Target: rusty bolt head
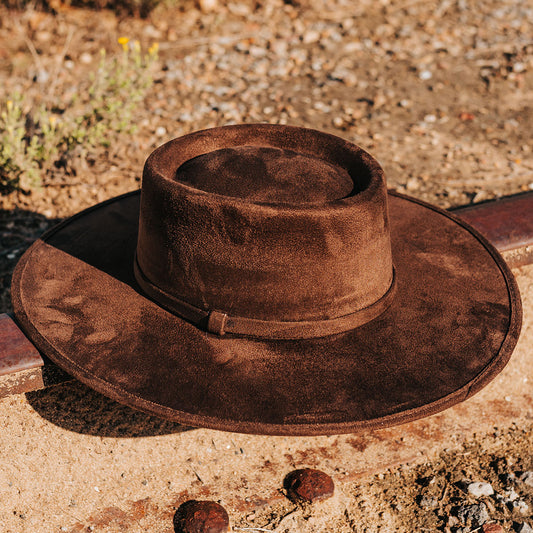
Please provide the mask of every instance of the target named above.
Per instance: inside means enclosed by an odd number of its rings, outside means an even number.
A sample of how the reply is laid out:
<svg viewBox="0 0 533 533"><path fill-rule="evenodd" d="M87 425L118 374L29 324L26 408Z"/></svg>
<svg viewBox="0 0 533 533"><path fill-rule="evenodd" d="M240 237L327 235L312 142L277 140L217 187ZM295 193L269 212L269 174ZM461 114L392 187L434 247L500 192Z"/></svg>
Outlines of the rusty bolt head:
<svg viewBox="0 0 533 533"><path fill-rule="evenodd" d="M306 468L293 471L287 475L284 481L284 485L289 498L294 501L302 501L311 503L329 498L334 494L334 484L332 478L323 472L315 469Z"/></svg>
<svg viewBox="0 0 533 533"><path fill-rule="evenodd" d="M181 505L176 512L174 516L174 527L175 533L227 533L229 530L229 519L228 514L224 508L216 502L210 501L202 501L190 500Z"/></svg>
<svg viewBox="0 0 533 533"><path fill-rule="evenodd" d="M489 523L491 524L484 523L482 527L482 533L504 533L504 530L502 526L496 523Z"/></svg>

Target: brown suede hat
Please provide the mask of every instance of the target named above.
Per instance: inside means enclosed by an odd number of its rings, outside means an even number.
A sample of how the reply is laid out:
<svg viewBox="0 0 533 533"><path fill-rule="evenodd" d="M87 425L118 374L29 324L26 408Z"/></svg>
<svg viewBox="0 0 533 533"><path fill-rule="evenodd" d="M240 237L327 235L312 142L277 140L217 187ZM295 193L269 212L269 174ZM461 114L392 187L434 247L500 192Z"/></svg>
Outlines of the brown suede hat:
<svg viewBox="0 0 533 533"><path fill-rule="evenodd" d="M12 295L16 318L40 351L81 381L119 402L184 424L239 432L281 435L335 434L398 424L435 413L469 397L489 382L506 364L519 336L522 309L516 283L502 258L482 236L452 214L417 200L387 190L382 169L366 151L337 137L302 128L268 125L239 125L203 131L176 139L155 150L145 164L142 189L99 204L63 222L34 243L20 261L13 276Z"/></svg>

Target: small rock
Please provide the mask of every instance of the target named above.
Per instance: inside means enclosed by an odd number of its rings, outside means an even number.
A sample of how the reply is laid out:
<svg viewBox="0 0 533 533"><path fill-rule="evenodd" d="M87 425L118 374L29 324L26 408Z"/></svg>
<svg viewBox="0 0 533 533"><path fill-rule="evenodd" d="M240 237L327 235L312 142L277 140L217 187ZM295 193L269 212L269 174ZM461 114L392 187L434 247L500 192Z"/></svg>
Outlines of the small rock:
<svg viewBox="0 0 533 533"><path fill-rule="evenodd" d="M419 189L420 188L420 184L418 180L415 178L409 178L406 183L406 189L410 191L414 191Z"/></svg>
<svg viewBox="0 0 533 533"><path fill-rule="evenodd" d="M523 515L527 515L529 510L529 506L528 505L525 501L521 500L516 500L511 503L511 507L512 511L517 512Z"/></svg>
<svg viewBox="0 0 533 533"><path fill-rule="evenodd" d="M143 31L144 36L148 37L148 38L156 40L160 40L162 36L161 32L154 26L150 24L144 26Z"/></svg>
<svg viewBox="0 0 533 533"><path fill-rule="evenodd" d="M173 519L175 533L227 533L229 529L229 518L227 512L222 506L215 502L190 500L181 505L176 512Z"/></svg>
<svg viewBox="0 0 533 533"><path fill-rule="evenodd" d="M533 487L533 471L526 471L521 475L519 479L525 484L531 487Z"/></svg>
<svg viewBox="0 0 533 533"><path fill-rule="evenodd" d="M83 52L80 57L80 61L85 64L89 64L92 62L92 58L93 59L91 54L87 52Z"/></svg>
<svg viewBox="0 0 533 533"><path fill-rule="evenodd" d="M448 515L447 521L446 523L448 527L454 527L459 525L459 521L457 517L450 515L449 517Z"/></svg>
<svg viewBox="0 0 533 533"><path fill-rule="evenodd" d="M527 523L526 522L519 524L515 529L516 532L519 533L531 533L533 532L533 528Z"/></svg>
<svg viewBox="0 0 533 533"><path fill-rule="evenodd" d="M332 478L324 472L314 469L307 468L305 469L295 470L287 475L284 481L284 485L291 500L302 501L310 503L330 498L334 493L334 484Z"/></svg>
<svg viewBox="0 0 533 533"><path fill-rule="evenodd" d="M467 488L468 491L472 496L477 497L490 496L494 494L493 488L491 484L484 482L475 482L469 484Z"/></svg>
<svg viewBox="0 0 533 533"><path fill-rule="evenodd" d="M279 55L277 56L282 56L286 55L288 47L288 43L286 41L280 40L274 40L270 42L270 48L274 54Z"/></svg>
<svg viewBox="0 0 533 533"><path fill-rule="evenodd" d="M160 126L156 129L155 133L158 137L162 137L166 135L167 131L165 127Z"/></svg>
<svg viewBox="0 0 533 533"><path fill-rule="evenodd" d="M44 84L48 82L50 78L50 74L47 70L43 69L38 69L34 79L35 79L35 81L39 83Z"/></svg>
<svg viewBox="0 0 533 533"><path fill-rule="evenodd" d="M203 13L207 13L212 12L217 10L219 6L218 0L198 0L198 5Z"/></svg>
<svg viewBox="0 0 533 533"><path fill-rule="evenodd" d="M423 494L420 498L418 503L421 508L425 510L433 510L437 508L439 504L438 505L438 500L434 497L430 496L427 494Z"/></svg>
<svg viewBox="0 0 533 533"><path fill-rule="evenodd" d="M426 81L432 78L432 72L428 70L424 70L420 72L419 75L420 80L425 81Z"/></svg>
<svg viewBox="0 0 533 533"><path fill-rule="evenodd" d="M491 524L484 524L482 527L481 532L484 533L504 533L504 530L502 526L498 524L494 523L489 523Z"/></svg>
<svg viewBox="0 0 533 533"><path fill-rule="evenodd" d="M310 31L305 32L302 38L302 42L305 44L310 44L318 42L320 39L320 34L318 31L312 30L308 30Z"/></svg>
<svg viewBox="0 0 533 533"><path fill-rule="evenodd" d="M464 111L463 111L459 114L458 118L462 121L472 121L475 119L475 115L472 113Z"/></svg>
<svg viewBox="0 0 533 533"><path fill-rule="evenodd" d="M251 56L257 58L265 57L267 55L267 51L264 47L258 46L250 46L248 51Z"/></svg>
<svg viewBox="0 0 533 533"><path fill-rule="evenodd" d="M474 527L478 527L484 524L489 518L489 517L486 505L483 503L478 504L460 506L457 511L457 515L460 521L465 525L469 525Z"/></svg>
<svg viewBox="0 0 533 533"><path fill-rule="evenodd" d="M486 191L484 190L479 190L474 196L472 200L473 203L477 203L487 199L488 196Z"/></svg>
<svg viewBox="0 0 533 533"><path fill-rule="evenodd" d="M335 81L339 81L343 83L348 86L353 86L357 85L357 78L355 74L351 70L347 68L337 67L329 74L329 78Z"/></svg>
<svg viewBox="0 0 533 533"><path fill-rule="evenodd" d="M250 15L251 10L250 6L244 3L236 2L232 3L228 3L227 6L228 10L233 14L237 16L245 17Z"/></svg>
<svg viewBox="0 0 533 533"><path fill-rule="evenodd" d="M500 494L496 495L496 500L501 502L502 503L507 504L511 502L513 502L518 499L519 496L517 492L512 488L509 489L504 491Z"/></svg>

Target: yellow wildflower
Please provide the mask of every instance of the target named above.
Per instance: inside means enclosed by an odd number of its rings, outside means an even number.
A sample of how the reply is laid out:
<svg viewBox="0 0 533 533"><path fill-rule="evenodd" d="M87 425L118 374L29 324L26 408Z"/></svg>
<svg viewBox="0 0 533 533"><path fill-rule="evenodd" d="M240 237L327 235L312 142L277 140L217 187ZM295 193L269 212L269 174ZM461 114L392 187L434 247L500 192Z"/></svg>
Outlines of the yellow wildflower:
<svg viewBox="0 0 533 533"><path fill-rule="evenodd" d="M128 44L130 40L128 37L125 37L123 36L118 38L118 42L122 47L124 51L127 51L128 49Z"/></svg>
<svg viewBox="0 0 533 533"><path fill-rule="evenodd" d="M8 100L6 103L7 108L9 111L13 109L13 102L12 100Z"/></svg>
<svg viewBox="0 0 533 533"><path fill-rule="evenodd" d="M57 117L52 115L49 118L49 122L52 128L56 125L57 121Z"/></svg>
<svg viewBox="0 0 533 533"><path fill-rule="evenodd" d="M150 47L148 50L148 52L150 56L154 56L157 55L159 48L159 44L158 42L154 42Z"/></svg>
<svg viewBox="0 0 533 533"><path fill-rule="evenodd" d="M133 44L134 50L135 52L139 53L141 49L140 41L139 40L135 40Z"/></svg>

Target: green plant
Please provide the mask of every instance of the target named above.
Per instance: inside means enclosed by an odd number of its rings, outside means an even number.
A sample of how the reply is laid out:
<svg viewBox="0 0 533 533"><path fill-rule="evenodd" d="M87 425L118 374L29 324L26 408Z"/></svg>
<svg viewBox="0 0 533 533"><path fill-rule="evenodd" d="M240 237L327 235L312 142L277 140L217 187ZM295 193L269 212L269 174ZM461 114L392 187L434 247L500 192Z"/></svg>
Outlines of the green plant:
<svg viewBox="0 0 533 533"><path fill-rule="evenodd" d="M101 53L100 63L97 70L91 77L91 84L88 90L89 99L87 103L87 108L84 114L76 118L76 126L71 133L70 144L77 144L84 143L93 146L101 145L109 146L109 132L120 133L133 133L136 127L132 120L133 114L137 106L144 98L153 81L150 68L157 57L158 47L156 43L150 47L147 54L142 53L139 41L131 41L127 38L121 37L118 42L122 47L122 55L108 60L104 49Z"/></svg>
<svg viewBox="0 0 533 533"><path fill-rule="evenodd" d="M17 92L11 99L7 101L4 108L0 114L0 187L4 190L15 188L27 189L39 183L39 166L34 157L38 150L35 138L28 139L26 128L26 119L22 107L22 96Z"/></svg>
<svg viewBox="0 0 533 533"><path fill-rule="evenodd" d="M122 54L110 58L102 50L98 68L90 77L85 99L75 98L60 115L54 111L54 105L42 106L35 108L19 94L13 95L3 106L0 116L0 190L7 191L18 189L26 191L40 185L42 175L53 169L60 160L69 158L77 147L82 149L77 151L83 155L101 146L108 146L114 134L130 134L135 131L133 116L136 108L145 97L153 82L152 71L157 58L158 46L155 42L144 55L138 41L132 41L122 36L118 41L122 48Z"/></svg>

